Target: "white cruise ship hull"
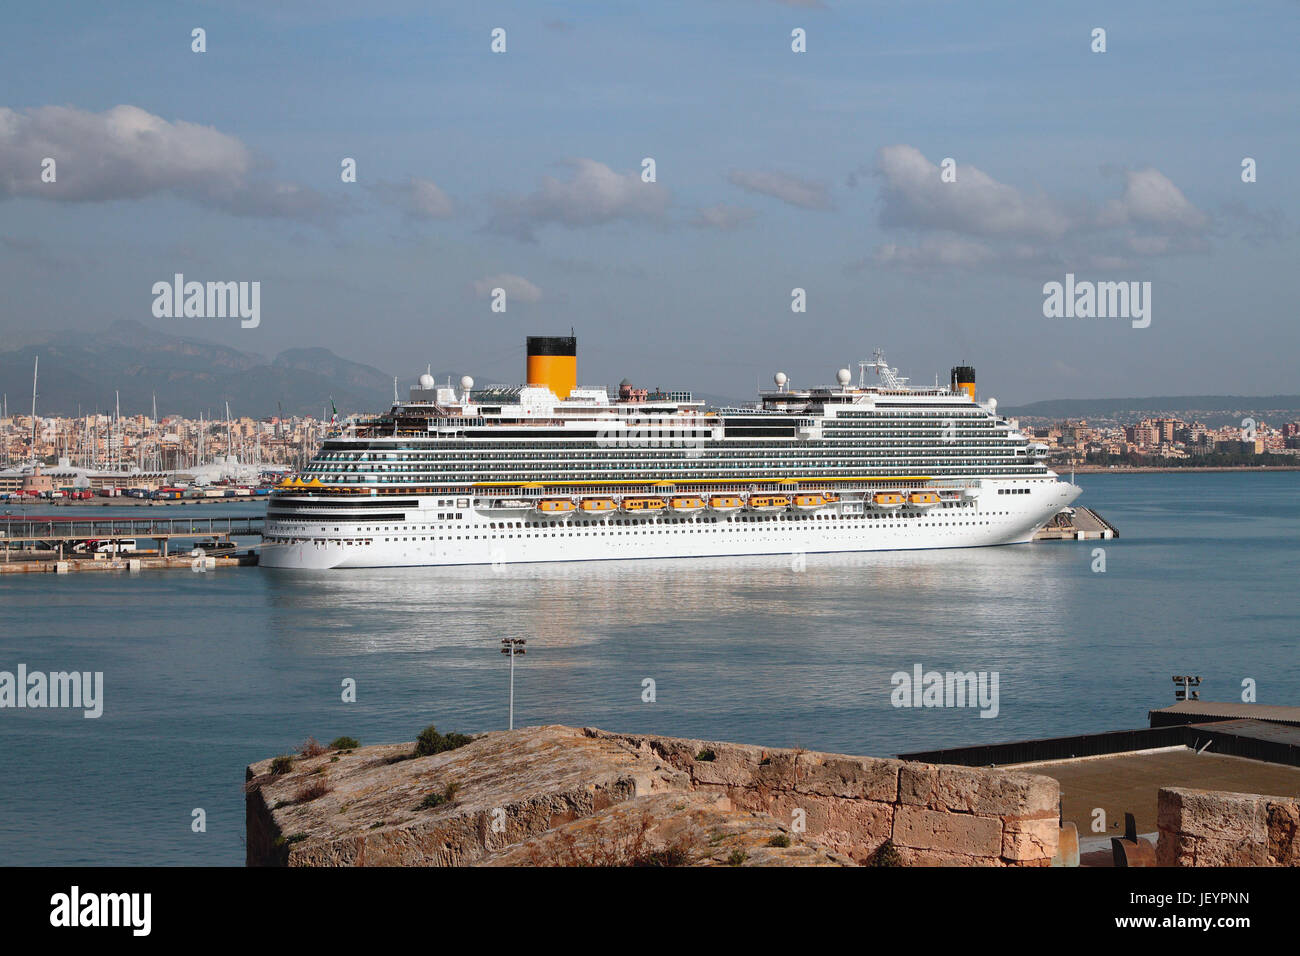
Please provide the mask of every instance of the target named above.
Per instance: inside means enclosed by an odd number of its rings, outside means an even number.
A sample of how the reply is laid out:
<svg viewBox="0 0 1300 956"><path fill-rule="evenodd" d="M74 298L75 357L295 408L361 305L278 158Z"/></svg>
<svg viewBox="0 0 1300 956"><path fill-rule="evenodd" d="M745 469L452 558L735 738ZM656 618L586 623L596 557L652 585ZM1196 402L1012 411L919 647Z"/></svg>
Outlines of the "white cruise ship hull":
<svg viewBox="0 0 1300 956"><path fill-rule="evenodd" d="M704 513L687 516L632 517L628 515L544 517L532 512L507 513L448 504L448 499L419 497L417 507L404 509L402 520L374 520L352 514L328 521L269 519L260 562L265 567L315 570L417 566L501 565L519 563L825 553L979 547L1030 542L1036 531L1079 496L1079 487L1058 480L984 481L977 495L950 507L852 510L843 503L812 513L757 514L751 511L729 514Z"/></svg>

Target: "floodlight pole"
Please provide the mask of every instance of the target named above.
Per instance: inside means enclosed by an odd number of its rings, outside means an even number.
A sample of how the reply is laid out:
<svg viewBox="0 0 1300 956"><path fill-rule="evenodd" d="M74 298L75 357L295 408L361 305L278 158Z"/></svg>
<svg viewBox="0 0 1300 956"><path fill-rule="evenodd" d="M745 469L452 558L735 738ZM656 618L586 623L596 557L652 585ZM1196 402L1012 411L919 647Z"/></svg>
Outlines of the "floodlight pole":
<svg viewBox="0 0 1300 956"><path fill-rule="evenodd" d="M508 729L513 730L514 694L514 656L525 654L526 639L514 638L501 639L502 648L500 652L510 657L509 696L509 718Z"/></svg>

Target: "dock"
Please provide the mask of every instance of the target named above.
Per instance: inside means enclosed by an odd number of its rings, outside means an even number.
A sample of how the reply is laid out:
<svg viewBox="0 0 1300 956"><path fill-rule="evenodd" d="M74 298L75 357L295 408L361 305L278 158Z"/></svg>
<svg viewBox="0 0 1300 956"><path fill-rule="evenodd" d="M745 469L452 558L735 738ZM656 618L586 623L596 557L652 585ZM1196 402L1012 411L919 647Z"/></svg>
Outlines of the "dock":
<svg viewBox="0 0 1300 956"><path fill-rule="evenodd" d="M258 564L255 553L193 556L183 552L193 550L192 543L202 539L220 544L222 551L234 550L236 538L262 539L264 517L256 517L112 518L29 516L7 516L0 519L0 573L64 573L105 570L187 569L202 570ZM153 540L158 547L152 551L116 550L117 541ZM92 541L109 545L107 550L99 553L75 551L77 545Z"/></svg>
<svg viewBox="0 0 1300 956"><path fill-rule="evenodd" d="M181 555L163 556L134 556L128 552L116 558L107 555L59 560L17 560L0 563L0 574L53 573L71 573L101 571L134 572L165 569L204 572L215 569L257 565L257 555L251 552L239 555L193 557Z"/></svg>
<svg viewBox="0 0 1300 956"><path fill-rule="evenodd" d="M1050 522L1035 534L1034 540L1089 540L1119 538L1119 531L1098 513L1091 508L1077 506L1060 513Z"/></svg>

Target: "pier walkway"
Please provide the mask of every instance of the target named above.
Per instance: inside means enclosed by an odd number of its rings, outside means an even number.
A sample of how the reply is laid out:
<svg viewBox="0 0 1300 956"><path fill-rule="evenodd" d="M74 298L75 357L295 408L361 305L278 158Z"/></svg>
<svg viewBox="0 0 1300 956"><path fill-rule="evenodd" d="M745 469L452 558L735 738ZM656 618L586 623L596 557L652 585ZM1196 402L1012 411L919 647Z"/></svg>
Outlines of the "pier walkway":
<svg viewBox="0 0 1300 956"><path fill-rule="evenodd" d="M263 516L235 517L207 517L189 516L173 518L135 517L102 517L5 516L0 518L0 540L6 551L13 546L43 545L56 547L70 543L93 540L110 541L131 538L146 538L158 541L165 554L170 539L211 538L225 540L240 537L262 538L264 522Z"/></svg>

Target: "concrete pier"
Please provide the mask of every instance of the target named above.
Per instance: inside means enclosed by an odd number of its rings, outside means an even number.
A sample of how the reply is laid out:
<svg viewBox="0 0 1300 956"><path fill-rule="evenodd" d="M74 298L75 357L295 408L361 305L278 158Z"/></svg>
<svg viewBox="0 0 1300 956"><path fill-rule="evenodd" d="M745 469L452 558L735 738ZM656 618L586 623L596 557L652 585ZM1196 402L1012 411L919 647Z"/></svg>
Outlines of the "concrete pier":
<svg viewBox="0 0 1300 956"><path fill-rule="evenodd" d="M100 571L114 571L133 572L164 569L202 571L243 566L252 566L258 563L256 554L225 556L190 557L185 555L161 556L133 556L128 553L116 558L105 555L95 558L73 558L61 560L15 560L0 564L0 574L49 573L70 573Z"/></svg>
<svg viewBox="0 0 1300 956"><path fill-rule="evenodd" d="M1036 533L1035 540L1089 540L1119 538L1119 531L1095 511L1087 507L1075 506L1072 516L1065 512L1058 515L1053 521Z"/></svg>

